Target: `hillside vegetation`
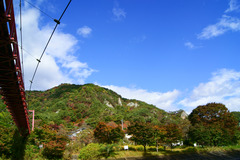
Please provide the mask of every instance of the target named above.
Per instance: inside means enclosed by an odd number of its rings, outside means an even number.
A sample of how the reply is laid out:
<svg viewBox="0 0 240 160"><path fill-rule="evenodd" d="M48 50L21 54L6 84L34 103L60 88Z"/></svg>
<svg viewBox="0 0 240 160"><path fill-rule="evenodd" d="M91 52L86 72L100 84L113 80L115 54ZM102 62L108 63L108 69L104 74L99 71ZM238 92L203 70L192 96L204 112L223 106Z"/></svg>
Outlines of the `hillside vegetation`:
<svg viewBox="0 0 240 160"><path fill-rule="evenodd" d="M133 121L150 122L154 124L168 123L169 121L173 121L178 124L181 121L180 116L174 116L175 114L170 114L154 106L141 101L135 100L130 100L122 97L116 93L108 89L100 87L94 84L78 85L63 84L53 88L46 91L35 91L27 92L29 98L28 103L29 109L35 109L36 118L36 125L50 124L54 124L58 125L62 124L70 128L76 126L80 126L84 122L90 126L95 127L97 123L101 121L106 122L114 121L115 123L120 124L121 120L128 121Z"/></svg>
<svg viewBox="0 0 240 160"><path fill-rule="evenodd" d="M195 108L189 116L182 110L171 112L167 112L147 103L133 99L127 99L108 89L92 84L80 85L64 84L45 91L27 91L27 101L29 110L35 110L35 127L33 132L27 137L21 137L4 103L0 99L0 159L72 159L72 156L76 156L82 159L107 158L117 156L117 157L134 156L125 154L123 150L123 145L129 144L130 153L144 152L143 156L154 156L175 154L177 145L183 142L185 146L191 146L195 143L202 147L223 146L235 145L239 144L240 136L240 128L238 124L240 119L239 112L230 113L224 104L216 103L211 103ZM124 137L124 133L129 133L132 137L128 139ZM186 150L195 154L197 150L194 148ZM185 154L186 149L182 149L181 153ZM29 113L30 122L32 118L31 113ZM236 153L240 153L238 145Z"/></svg>

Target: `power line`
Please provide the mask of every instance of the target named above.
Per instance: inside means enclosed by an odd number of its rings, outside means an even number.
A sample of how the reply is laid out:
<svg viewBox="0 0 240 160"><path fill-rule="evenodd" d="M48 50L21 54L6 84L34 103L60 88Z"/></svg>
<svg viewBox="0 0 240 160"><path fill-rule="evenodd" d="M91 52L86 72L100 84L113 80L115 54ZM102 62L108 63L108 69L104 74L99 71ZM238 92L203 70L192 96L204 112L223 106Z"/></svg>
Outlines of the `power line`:
<svg viewBox="0 0 240 160"><path fill-rule="evenodd" d="M72 0L70 0L66 7L65 8L63 12L58 20L56 19L53 20L57 23L56 24L46 45L39 59L37 59L38 62L33 75L32 79L30 81L30 87L29 91L31 91L32 85L34 79L38 68L42 58L48 46L55 31L57 27L60 23L60 21L64 14L70 4Z"/></svg>
<svg viewBox="0 0 240 160"><path fill-rule="evenodd" d="M37 7L33 4L26 0L23 0L33 7L37 9L44 14L50 18L54 20L55 19L50 16L50 15L43 11L39 8Z"/></svg>

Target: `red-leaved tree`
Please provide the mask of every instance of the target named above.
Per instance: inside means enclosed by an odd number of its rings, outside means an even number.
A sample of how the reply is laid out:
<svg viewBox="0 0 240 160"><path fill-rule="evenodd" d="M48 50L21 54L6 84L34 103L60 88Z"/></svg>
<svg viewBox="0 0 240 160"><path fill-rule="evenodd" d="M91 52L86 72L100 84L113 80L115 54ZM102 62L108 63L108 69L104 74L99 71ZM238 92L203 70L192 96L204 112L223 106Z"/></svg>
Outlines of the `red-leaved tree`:
<svg viewBox="0 0 240 160"><path fill-rule="evenodd" d="M103 122L99 122L94 131L94 137L101 143L107 143L109 144L118 142L121 138L122 140L124 136L124 133L120 127L120 126L115 127L108 125L107 124Z"/></svg>

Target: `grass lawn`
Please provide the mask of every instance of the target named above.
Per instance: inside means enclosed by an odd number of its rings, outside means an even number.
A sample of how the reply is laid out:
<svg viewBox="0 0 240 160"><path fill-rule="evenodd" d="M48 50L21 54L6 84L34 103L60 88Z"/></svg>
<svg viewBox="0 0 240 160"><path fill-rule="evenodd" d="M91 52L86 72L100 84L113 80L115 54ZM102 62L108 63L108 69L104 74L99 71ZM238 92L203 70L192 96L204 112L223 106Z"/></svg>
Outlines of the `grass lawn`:
<svg viewBox="0 0 240 160"><path fill-rule="evenodd" d="M228 146L224 147L207 147L203 148L197 147L176 148L171 150L172 149L165 149L167 150L160 149L159 152L153 151L147 151L146 153L143 151L133 151L129 150L125 151L120 151L116 152L116 154L115 158L119 158L134 157L155 157L174 156L186 155L201 156L205 156L210 157L208 156L213 156L216 154L221 156L222 155L231 155L232 153L236 154L240 154L240 146Z"/></svg>

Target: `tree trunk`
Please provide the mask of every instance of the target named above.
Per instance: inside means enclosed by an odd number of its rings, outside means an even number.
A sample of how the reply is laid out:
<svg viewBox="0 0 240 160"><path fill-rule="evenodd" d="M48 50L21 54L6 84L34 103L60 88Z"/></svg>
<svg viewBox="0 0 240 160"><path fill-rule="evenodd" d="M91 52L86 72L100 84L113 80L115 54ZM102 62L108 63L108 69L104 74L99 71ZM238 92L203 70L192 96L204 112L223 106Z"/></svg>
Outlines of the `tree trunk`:
<svg viewBox="0 0 240 160"><path fill-rule="evenodd" d="M144 145L144 152L146 152L146 145Z"/></svg>

